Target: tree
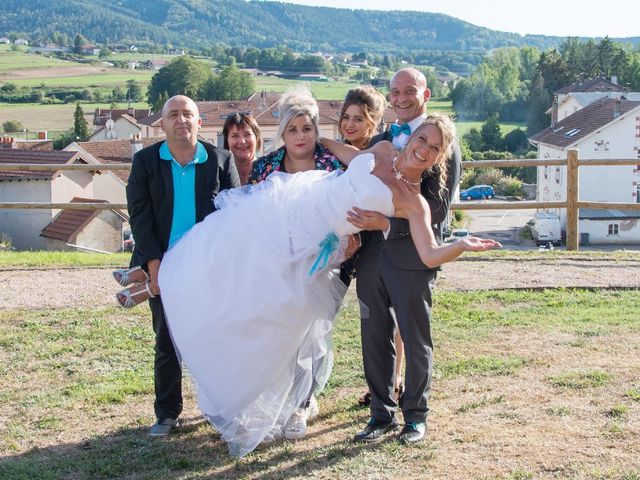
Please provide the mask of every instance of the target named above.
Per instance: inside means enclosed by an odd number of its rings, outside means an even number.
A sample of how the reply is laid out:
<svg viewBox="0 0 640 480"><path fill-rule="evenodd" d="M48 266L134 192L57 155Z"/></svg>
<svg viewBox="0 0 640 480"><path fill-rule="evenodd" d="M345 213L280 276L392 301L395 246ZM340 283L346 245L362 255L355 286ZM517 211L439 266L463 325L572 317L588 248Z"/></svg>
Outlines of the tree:
<svg viewBox="0 0 640 480"><path fill-rule="evenodd" d="M76 108L74 112L74 128L73 132L76 140L79 141L86 141L89 137L89 127L87 122L84 117L84 113L81 107L79 101L76 105Z"/></svg>
<svg viewBox="0 0 640 480"><path fill-rule="evenodd" d="M200 95L206 81L210 79L213 74L205 64L187 56L183 56L174 60L166 66L161 68L152 78L149 86L147 95L149 104L156 110L160 110L165 102L160 103L160 96L166 94L168 98L178 94L183 94L195 100L201 99Z"/></svg>
<svg viewBox="0 0 640 480"><path fill-rule="evenodd" d="M538 72L532 82L527 103L528 104L527 113L527 134L531 136L549 126L550 122L549 116L546 112L551 104L551 97L546 88L544 79L542 73Z"/></svg>
<svg viewBox="0 0 640 480"><path fill-rule="evenodd" d="M501 128L498 122L498 114L492 115L482 124L480 134L483 141L483 150L491 150L498 151L502 149L502 141Z"/></svg>
<svg viewBox="0 0 640 480"><path fill-rule="evenodd" d="M110 101L114 103L116 103L124 101L127 99L127 95L123 88L119 86L115 86L112 90L110 97Z"/></svg>
<svg viewBox="0 0 640 480"><path fill-rule="evenodd" d="M81 34L77 33L74 39L73 45L73 51L75 54L82 55L83 51L83 46L85 45L86 41L84 37Z"/></svg>
<svg viewBox="0 0 640 480"><path fill-rule="evenodd" d="M126 91L127 100L135 102L141 101L142 97L142 90L138 82L133 79L129 79L131 80L127 80L126 84L127 93Z"/></svg>
<svg viewBox="0 0 640 480"><path fill-rule="evenodd" d="M106 47L101 47L99 51L98 57L101 59L105 59L109 57L112 53L110 49Z"/></svg>
<svg viewBox="0 0 640 480"><path fill-rule="evenodd" d="M527 151L529 147L528 138L525 131L519 128L517 128L507 134L504 138L504 146L507 151L514 153L523 153Z"/></svg>
<svg viewBox="0 0 640 480"><path fill-rule="evenodd" d="M239 69L234 65L225 68L218 77L213 77L207 80L203 86L200 97L205 100L236 100L245 98L255 91L255 81L252 75Z"/></svg>
<svg viewBox="0 0 640 480"><path fill-rule="evenodd" d="M471 152L478 152L483 150L483 144L482 137L480 133L477 128L471 128L468 133L464 134L463 137L464 142L467 146Z"/></svg>
<svg viewBox="0 0 640 480"><path fill-rule="evenodd" d="M20 132L24 130L24 128L21 122L13 120L9 120L2 123L2 128L5 133L9 133Z"/></svg>

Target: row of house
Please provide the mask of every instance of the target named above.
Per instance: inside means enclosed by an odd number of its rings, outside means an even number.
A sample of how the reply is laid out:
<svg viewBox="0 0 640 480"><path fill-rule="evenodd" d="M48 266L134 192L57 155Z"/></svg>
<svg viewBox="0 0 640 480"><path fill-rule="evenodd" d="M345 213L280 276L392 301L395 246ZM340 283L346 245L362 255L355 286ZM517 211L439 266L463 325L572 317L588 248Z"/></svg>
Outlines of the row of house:
<svg viewBox="0 0 640 480"><path fill-rule="evenodd" d="M153 114L149 109L97 109L94 113L94 133L87 142L74 142L61 151L53 151L51 141L30 142L8 139L0 143L0 163L95 164L129 163L135 152L164 138L160 124L161 114ZM102 251L117 251L122 249L122 235L127 226L127 213L116 209L95 210L0 209L0 230L11 238L13 248L20 249L68 250L79 248ZM97 170L96 175L86 171L54 171L0 170L0 201L65 203L70 202L107 202L113 204L126 204L125 189L129 171ZM201 140L223 146L222 127L228 115L237 112L251 113L259 123L263 137L263 154L276 147L274 139L279 122L277 105L281 94L273 92L258 92L242 100L197 102L202 118ZM329 137L337 136L337 124L342 101L320 100L319 104L320 114L320 135ZM385 118L385 123L394 123L395 113L390 109Z"/></svg>
<svg viewBox="0 0 640 480"><path fill-rule="evenodd" d="M587 201L622 202L640 202L640 98L611 81L596 79L557 92L551 109L552 125L530 138L542 159L565 159L569 148L578 148L582 159L638 158L637 166L615 166L581 167L580 172L580 200ZM6 139L0 142L0 163L103 164L130 162L135 151L162 140L164 135L160 126L160 113L153 114L149 109L96 109L93 122L96 130L88 142L74 142L61 152L54 152L50 141L26 142ZM9 235L15 248L56 250L82 248L104 251L116 251L122 248L122 234L128 220L126 212L110 209L93 211L75 210L0 209L0 231ZM81 171L53 171L0 170L0 201L77 202L97 201L118 204L126 203L125 189L128 171L97 170L97 174ZM251 113L261 127L264 153L276 148L275 135L279 122L277 104L281 94L262 91L241 100L197 102L202 118L201 139L222 146L222 127L228 115L237 112ZM640 211L580 209L580 228L584 243L640 243ZM566 167L538 167L537 199L547 201L564 201L566 197ZM337 137L338 116L342 106L342 101L320 100L320 136ZM388 108L383 121L388 125L395 121L395 113ZM566 212L562 209L550 209L551 213L558 213L566 230Z"/></svg>
<svg viewBox="0 0 640 480"><path fill-rule="evenodd" d="M598 78L568 86L556 92L550 110L552 125L530 137L531 143L537 146L539 159L565 159L569 149L579 149L579 159L638 159L637 165L627 166L599 166L579 167L579 197L580 201L640 203L640 92L631 92L619 85L614 77L610 80ZM640 211L633 210L581 208L579 212L579 229L582 244L640 243ZM537 199L543 201L565 201L567 188L567 168L563 166L551 167L538 167L537 182ZM560 218L562 228L566 230L566 209L546 209L547 213L556 213Z"/></svg>
<svg viewBox="0 0 640 480"><path fill-rule="evenodd" d="M235 112L243 112L251 114L260 126L263 139L262 155L276 148L275 135L279 124L278 105L281 93L261 91L257 92L242 100L222 101L196 101L202 120L201 136L219 146L223 146L222 129L227 117ZM99 141L119 139L158 137L164 135L160 126L161 112L152 114L149 109L99 109L95 109L93 125L97 128L88 141ZM338 121L343 101L335 100L318 100L319 112L319 135L331 138L338 138ZM382 120L385 128L396 120L395 112L389 107Z"/></svg>

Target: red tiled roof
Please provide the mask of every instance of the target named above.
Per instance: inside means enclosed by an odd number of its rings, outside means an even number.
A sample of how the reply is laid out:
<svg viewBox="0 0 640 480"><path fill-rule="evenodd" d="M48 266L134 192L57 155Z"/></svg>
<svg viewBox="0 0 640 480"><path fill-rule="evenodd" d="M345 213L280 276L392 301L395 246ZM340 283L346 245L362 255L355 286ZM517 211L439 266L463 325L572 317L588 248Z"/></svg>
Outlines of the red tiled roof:
<svg viewBox="0 0 640 480"><path fill-rule="evenodd" d="M58 213L54 219L41 231L40 236L56 239L65 242L69 242L100 212L97 210L88 210L66 209ZM82 198L78 197L74 197L70 202L83 203L109 203L104 200Z"/></svg>
<svg viewBox="0 0 640 480"><path fill-rule="evenodd" d="M153 114L139 120L138 121L139 125L152 126L159 126L159 122L162 116L161 112L157 112Z"/></svg>
<svg viewBox="0 0 640 480"><path fill-rule="evenodd" d="M126 114L132 116L137 122L151 115L151 109L106 109L95 108L93 125L103 126L110 117L114 121L118 118Z"/></svg>
<svg viewBox="0 0 640 480"><path fill-rule="evenodd" d="M603 98L579 110L556 124L541 131L530 137L531 142L563 148L573 144L588 135L610 123L620 116L640 107L640 101L632 101L614 98ZM619 114L614 117L615 110Z"/></svg>
<svg viewBox="0 0 640 480"><path fill-rule="evenodd" d="M76 144L81 150L89 154L93 157L100 163L108 164L111 163L131 163L133 154L136 150L134 146L137 143L141 144L143 148L158 142L164 140L164 137L150 137L148 138L142 138L138 140L128 139L120 139L91 142L76 142ZM112 172L121 179L126 182L129 176L129 171L125 170L113 170Z"/></svg>
<svg viewBox="0 0 640 480"><path fill-rule="evenodd" d="M282 94L278 92L256 92L245 99L237 100L213 101L196 101L203 123L203 127L222 127L228 115L237 112L244 112L253 115L259 125L275 125L279 124L278 107L278 102ZM318 100L319 114L319 123L324 124L337 123L343 100ZM162 113L158 112L138 122L143 125L158 127ZM393 123L396 119L395 111L388 107L383 116L384 123Z"/></svg>
<svg viewBox="0 0 640 480"><path fill-rule="evenodd" d="M16 149L0 149L0 163L17 164L59 164L61 165L78 161L84 162L78 152L68 151L35 151ZM47 170L0 170L0 180L39 179L52 179L57 173L57 171Z"/></svg>
<svg viewBox="0 0 640 480"><path fill-rule="evenodd" d="M582 82L578 82L562 88L553 93L558 94L564 94L574 92L589 92L608 91L625 92L629 89L601 77L596 77Z"/></svg>

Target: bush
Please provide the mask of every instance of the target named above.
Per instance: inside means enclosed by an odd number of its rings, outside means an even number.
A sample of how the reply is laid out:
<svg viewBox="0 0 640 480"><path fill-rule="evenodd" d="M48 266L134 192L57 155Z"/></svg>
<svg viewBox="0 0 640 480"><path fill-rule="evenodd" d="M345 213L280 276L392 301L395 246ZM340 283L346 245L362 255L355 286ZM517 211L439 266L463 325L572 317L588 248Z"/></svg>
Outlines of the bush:
<svg viewBox="0 0 640 480"><path fill-rule="evenodd" d="M2 128L5 133L7 133L20 132L24 130L24 127L19 121L9 120L2 123Z"/></svg>
<svg viewBox="0 0 640 480"><path fill-rule="evenodd" d="M0 251L4 251L11 250L12 246L12 242L10 236L3 232L0 232Z"/></svg>
<svg viewBox="0 0 640 480"><path fill-rule="evenodd" d="M497 182L493 184L495 190L497 194L501 195L510 196L523 196L522 185L522 181L518 179L512 177L506 176L502 176Z"/></svg>
<svg viewBox="0 0 640 480"><path fill-rule="evenodd" d="M493 168L488 168L486 169L480 169L477 174L475 180L475 184L490 185L495 187L503 176L502 172L500 170Z"/></svg>

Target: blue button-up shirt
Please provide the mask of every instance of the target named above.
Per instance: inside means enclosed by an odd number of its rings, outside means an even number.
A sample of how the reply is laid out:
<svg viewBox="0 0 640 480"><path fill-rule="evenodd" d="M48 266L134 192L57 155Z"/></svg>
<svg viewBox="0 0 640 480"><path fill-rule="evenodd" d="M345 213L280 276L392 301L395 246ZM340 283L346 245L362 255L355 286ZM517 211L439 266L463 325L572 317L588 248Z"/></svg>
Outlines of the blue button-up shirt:
<svg viewBox="0 0 640 480"><path fill-rule="evenodd" d="M170 249L196 222L195 180L196 174L196 164L207 162L208 156L206 149L199 140L196 145L196 150L193 159L187 164L183 166L173 158L166 141L161 145L159 153L162 160L170 161L172 171L174 194L173 216L169 244Z"/></svg>

